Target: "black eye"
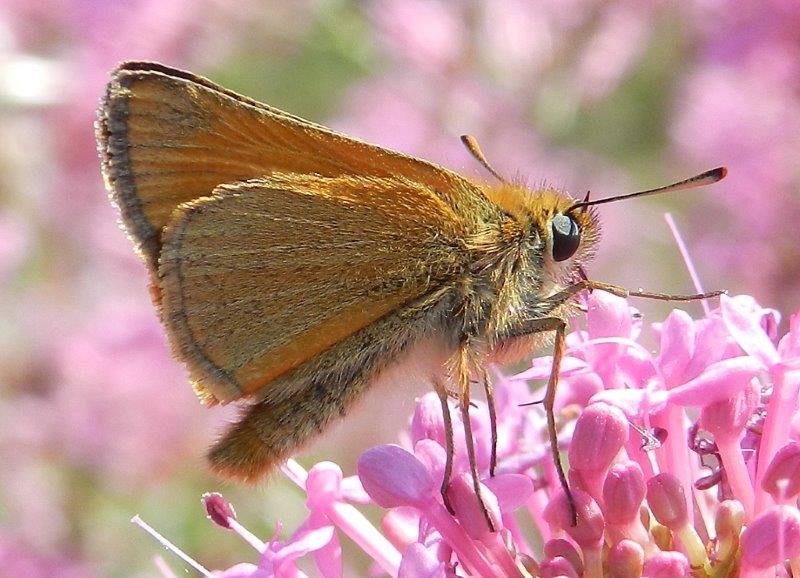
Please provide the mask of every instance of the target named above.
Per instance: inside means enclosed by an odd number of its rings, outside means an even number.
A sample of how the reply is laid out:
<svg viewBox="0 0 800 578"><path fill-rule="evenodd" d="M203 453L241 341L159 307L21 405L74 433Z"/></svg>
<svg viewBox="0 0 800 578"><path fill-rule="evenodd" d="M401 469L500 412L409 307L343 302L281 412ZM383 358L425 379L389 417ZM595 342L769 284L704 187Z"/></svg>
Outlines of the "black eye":
<svg viewBox="0 0 800 578"><path fill-rule="evenodd" d="M581 238L581 232L576 222L570 217L566 215L560 214L554 217L551 222L552 232L553 237L552 252L553 259L558 262L568 259L574 255L579 246Z"/></svg>

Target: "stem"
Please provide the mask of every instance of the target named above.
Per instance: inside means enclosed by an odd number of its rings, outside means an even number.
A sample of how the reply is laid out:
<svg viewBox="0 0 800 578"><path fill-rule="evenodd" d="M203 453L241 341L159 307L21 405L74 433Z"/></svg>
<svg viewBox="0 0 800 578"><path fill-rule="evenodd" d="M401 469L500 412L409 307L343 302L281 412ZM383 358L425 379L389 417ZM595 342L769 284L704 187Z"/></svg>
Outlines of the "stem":
<svg viewBox="0 0 800 578"><path fill-rule="evenodd" d="M461 526L457 524L451 515L439 504L432 500L425 512L431 525L439 531L445 541L457 555L461 563L465 565L470 572L475 573L482 578L500 578L499 574L491 567L476 548L473 541Z"/></svg>
<svg viewBox="0 0 800 578"><path fill-rule="evenodd" d="M683 239L671 214L665 212L664 217L672 233L689 274L695 289L699 293L704 293L702 285L700 281L699 276ZM710 307L705 299L700 302L707 318L710 313Z"/></svg>
<svg viewBox="0 0 800 578"><path fill-rule="evenodd" d="M397 577L401 560L401 555L398 551L366 518L360 511L353 506L342 501L335 501L325 512L327 518L377 562L377 564L393 577ZM305 491L308 474L306 470L292 458L280 467L289 480Z"/></svg>
<svg viewBox="0 0 800 578"><path fill-rule="evenodd" d="M166 549L174 554L198 572L208 578L212 578L211 573L205 568L186 554L143 520L137 515L130 519L132 523L137 525L154 538Z"/></svg>
<svg viewBox="0 0 800 578"><path fill-rule="evenodd" d="M730 437L718 435L716 441L725 470L734 495L744 506L747 522L752 521L754 513L754 489L747 470L738 435Z"/></svg>
<svg viewBox="0 0 800 578"><path fill-rule="evenodd" d="M710 574L710 569L709 560L703 543L696 531L691 525L687 524L677 531L677 535L683 546L690 564L693 568L697 568L701 567L705 570L706 574Z"/></svg>
<svg viewBox="0 0 800 578"><path fill-rule="evenodd" d="M762 481L766 470L778 449L789 437L792 420L792 414L798 403L798 390L800 386L800 371L794 370L788 370L779 364L772 367L773 381L773 391L768 407L758 454L758 463L756 480L755 509L755 514L760 513L772 504L772 500L768 492L762 490Z"/></svg>
<svg viewBox="0 0 800 578"><path fill-rule="evenodd" d="M689 461L688 450L685 446L685 442L683 433L686 429L684 423L685 414L683 408L669 403L663 410L652 417L652 424L665 428L669 433L668 437L660 449L656 451L660 471L669 472L678 477L685 492L687 503L687 513L690 525L694 523L694 515L691 470Z"/></svg>
<svg viewBox="0 0 800 578"><path fill-rule="evenodd" d="M238 535L246 542L260 553L264 553L266 550L266 544L251 532L248 530L236 520L229 517L227 521L233 531Z"/></svg>
<svg viewBox="0 0 800 578"><path fill-rule="evenodd" d="M394 577L398 575L401 559L401 554L363 515L360 511L350 504L335 501L326 512L329 519L345 534L350 538L381 566L389 574Z"/></svg>
<svg viewBox="0 0 800 578"><path fill-rule="evenodd" d="M582 550L584 557L584 564L585 568L584 573L584 578L602 578L602 569L601 550L597 549L583 548Z"/></svg>

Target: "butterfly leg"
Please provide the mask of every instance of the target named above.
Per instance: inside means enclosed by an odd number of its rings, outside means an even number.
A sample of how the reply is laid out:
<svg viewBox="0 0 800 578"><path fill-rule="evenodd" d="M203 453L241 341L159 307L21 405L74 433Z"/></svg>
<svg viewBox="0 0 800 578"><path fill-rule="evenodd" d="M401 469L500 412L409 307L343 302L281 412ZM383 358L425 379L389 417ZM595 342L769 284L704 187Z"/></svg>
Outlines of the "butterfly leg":
<svg viewBox="0 0 800 578"><path fill-rule="evenodd" d="M456 369L460 391L460 408L463 424L468 457L473 483L473 488L482 512L485 518L490 531L495 532L495 527L486 505L482 497L480 479L478 468L469 412L471 387L470 380L470 354L468 342L463 342L459 349Z"/></svg>
<svg viewBox="0 0 800 578"><path fill-rule="evenodd" d="M496 409L492 382L490 374L486 368L482 366L482 377L489 413L491 437L491 450L489 471L490 477L494 477L497 463L497 443L498 439L497 432L497 424Z"/></svg>
<svg viewBox="0 0 800 578"><path fill-rule="evenodd" d="M445 433L446 453L446 460L441 487L441 493L444 505L451 514L455 513L450 503L447 491L452 474L454 455L454 438L452 420L448 401L451 393L445 385L440 380L435 378L433 381L435 390L440 400L442 410Z"/></svg>
<svg viewBox="0 0 800 578"><path fill-rule="evenodd" d="M531 320L512 334L511 337L516 337L549 331L555 331L555 339L552 365L544 398L538 403L542 403L545 409L551 453L560 484L566 496L570 509L573 527L577 524L577 510L560 457L558 443L554 409L554 405L561 363L565 347L565 336L566 324L563 319L555 317Z"/></svg>

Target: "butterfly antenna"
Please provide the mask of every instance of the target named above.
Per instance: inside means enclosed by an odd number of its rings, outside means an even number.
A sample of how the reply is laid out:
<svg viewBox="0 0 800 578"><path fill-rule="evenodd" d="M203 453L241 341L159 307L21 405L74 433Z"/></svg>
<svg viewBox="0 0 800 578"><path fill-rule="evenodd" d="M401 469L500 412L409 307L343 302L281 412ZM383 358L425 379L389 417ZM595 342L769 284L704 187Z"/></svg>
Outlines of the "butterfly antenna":
<svg viewBox="0 0 800 578"><path fill-rule="evenodd" d="M727 174L727 169L724 167L718 167L695 176L663 187L600 199L590 200L586 199L571 206L569 212L579 209L585 209L586 207L638 197L691 189L715 183L724 178Z"/></svg>
<svg viewBox="0 0 800 578"><path fill-rule="evenodd" d="M485 169L502 183L507 183L508 181L502 176L489 164L482 151L475 137L471 135L461 135L461 141L470 153Z"/></svg>

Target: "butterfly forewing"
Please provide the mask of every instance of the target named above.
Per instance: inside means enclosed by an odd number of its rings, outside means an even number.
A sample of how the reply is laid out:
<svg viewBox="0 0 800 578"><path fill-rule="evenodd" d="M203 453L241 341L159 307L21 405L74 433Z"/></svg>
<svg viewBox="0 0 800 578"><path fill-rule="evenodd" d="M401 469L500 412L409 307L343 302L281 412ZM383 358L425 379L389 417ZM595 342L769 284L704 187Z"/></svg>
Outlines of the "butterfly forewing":
<svg viewBox="0 0 800 578"><path fill-rule="evenodd" d="M475 187L458 175L433 164L349 138L224 89L201 77L153 63L129 62L121 65L113 74L99 115L98 137L105 175L129 233L135 240L152 272L157 269L161 231L170 221L173 212L180 204L210 195L216 186L279 173L314 174L331 177L346 175L385 177L403 177L426 186L449 205L462 213L462 218L475 224L493 208Z"/></svg>
<svg viewBox="0 0 800 578"><path fill-rule="evenodd" d="M341 177L289 174L277 174L268 178L219 187L212 195L178 207L164 235L160 269L163 316L176 354L187 362L197 388L223 402L250 394L355 332L453 278L464 267L467 257L461 241L467 233L451 208L429 187L403 178Z"/></svg>

